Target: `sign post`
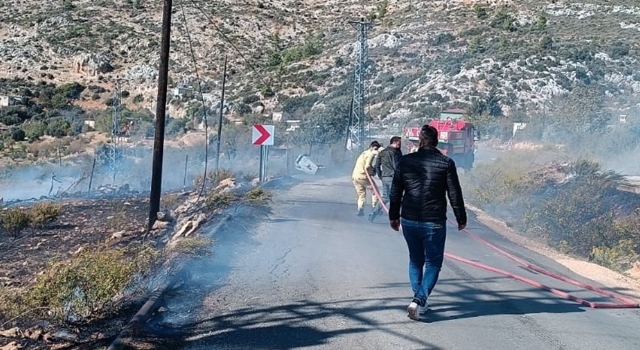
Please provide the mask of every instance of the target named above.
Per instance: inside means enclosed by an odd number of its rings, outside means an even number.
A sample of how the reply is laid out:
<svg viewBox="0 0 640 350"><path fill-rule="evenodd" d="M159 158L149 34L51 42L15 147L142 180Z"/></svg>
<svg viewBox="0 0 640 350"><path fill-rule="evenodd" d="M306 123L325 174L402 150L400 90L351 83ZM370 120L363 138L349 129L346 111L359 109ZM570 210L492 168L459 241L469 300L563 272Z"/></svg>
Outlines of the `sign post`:
<svg viewBox="0 0 640 350"><path fill-rule="evenodd" d="M272 125L268 125L254 124L252 131L252 144L261 146L260 153L259 177L259 181L261 184L265 181L266 171L266 165L268 158L268 146L273 145L274 143L274 139L275 127Z"/></svg>

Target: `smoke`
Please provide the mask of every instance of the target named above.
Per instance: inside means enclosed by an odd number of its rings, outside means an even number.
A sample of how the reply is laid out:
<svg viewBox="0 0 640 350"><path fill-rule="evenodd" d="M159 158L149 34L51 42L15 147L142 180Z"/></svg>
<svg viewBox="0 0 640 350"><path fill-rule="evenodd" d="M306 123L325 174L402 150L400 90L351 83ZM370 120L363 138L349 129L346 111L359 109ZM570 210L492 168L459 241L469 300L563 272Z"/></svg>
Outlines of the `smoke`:
<svg viewBox="0 0 640 350"><path fill-rule="evenodd" d="M153 150L151 146L129 146L123 145L118 148L118 155L113 158L106 147L97 147L95 156L86 155L66 158L59 162L31 165L9 166L0 168L0 196L7 202L56 197L88 195L91 182L91 195L117 194L118 189L126 188L125 194L133 191L146 194L150 189L152 170L152 160ZM165 147L163 160L162 183L162 190L192 189L195 178L203 175L205 167L205 154L204 143L180 147ZM233 170L238 177L249 181L258 177L260 160L260 147L253 146L244 137L237 141L237 149L230 150L226 146L221 149L220 168ZM295 167L295 160L298 154L308 154L308 147L296 147L289 149L271 147L266 162L266 178L300 173ZM345 174L349 173L350 158L346 156L344 150L337 146L314 147L309 155L315 163L323 166L318 175L329 174ZM208 171L214 170L216 159L215 144L209 146Z"/></svg>
<svg viewBox="0 0 640 350"><path fill-rule="evenodd" d="M124 186L128 187L127 191L149 192L152 173L152 160L153 150L149 147L121 147L114 163L108 154L97 152L95 157L83 156L57 163L51 163L5 167L0 170L0 195L6 201L36 199L66 194L71 195L88 194L91 182L91 193L95 194L108 188L118 189ZM191 187L196 177L203 175L205 160L204 146L179 148L166 148L164 152L162 178L162 190L166 191ZM247 147L238 150L237 155L230 159L226 153L221 156L220 167L232 169L242 175L251 176L258 173L259 165L259 150ZM282 172L281 157L274 156L272 171ZM215 165L215 152L209 151L208 168L213 169Z"/></svg>

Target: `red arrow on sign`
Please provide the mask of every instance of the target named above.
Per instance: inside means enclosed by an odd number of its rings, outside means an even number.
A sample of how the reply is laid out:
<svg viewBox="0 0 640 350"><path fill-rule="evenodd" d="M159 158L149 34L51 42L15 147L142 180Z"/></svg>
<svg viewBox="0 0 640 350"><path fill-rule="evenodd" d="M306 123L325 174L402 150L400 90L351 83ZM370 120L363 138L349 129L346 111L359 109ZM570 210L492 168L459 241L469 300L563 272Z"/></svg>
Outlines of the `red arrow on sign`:
<svg viewBox="0 0 640 350"><path fill-rule="evenodd" d="M259 132L260 136L253 142L253 145L261 145L271 137L271 135L267 129L262 125L258 124L257 124L255 125L254 126L255 130Z"/></svg>

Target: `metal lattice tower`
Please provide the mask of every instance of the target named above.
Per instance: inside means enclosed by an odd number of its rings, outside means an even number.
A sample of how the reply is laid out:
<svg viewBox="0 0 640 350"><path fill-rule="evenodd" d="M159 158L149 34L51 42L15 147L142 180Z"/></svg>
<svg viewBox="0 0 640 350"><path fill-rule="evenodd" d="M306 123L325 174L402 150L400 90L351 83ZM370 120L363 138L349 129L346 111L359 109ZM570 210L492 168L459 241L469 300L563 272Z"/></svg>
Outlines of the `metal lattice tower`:
<svg viewBox="0 0 640 350"><path fill-rule="evenodd" d="M114 90L114 94L112 106L112 117L111 140L111 146L109 149L109 164L112 177L112 185L115 185L115 179L118 168L119 135L121 124L121 113L122 109L121 100L121 93L120 82L116 81Z"/></svg>
<svg viewBox="0 0 640 350"><path fill-rule="evenodd" d="M349 140L352 147L359 148L364 148L365 137L364 126L366 122L366 117L364 107L366 103L365 84L367 70L368 54L367 34L369 30L373 25L371 22L364 22L364 18L359 21L349 23L357 30L358 36L358 56L356 60L354 72L354 77L353 98L351 115L351 122L349 126Z"/></svg>

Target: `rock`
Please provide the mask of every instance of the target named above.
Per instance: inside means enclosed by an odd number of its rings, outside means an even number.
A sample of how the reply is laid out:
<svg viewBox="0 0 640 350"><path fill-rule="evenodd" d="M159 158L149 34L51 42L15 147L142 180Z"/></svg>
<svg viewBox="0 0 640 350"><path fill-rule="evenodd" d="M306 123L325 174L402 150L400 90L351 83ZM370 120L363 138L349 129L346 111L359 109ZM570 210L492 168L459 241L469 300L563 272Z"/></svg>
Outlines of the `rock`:
<svg viewBox="0 0 640 350"><path fill-rule="evenodd" d="M28 329L24 332L24 336L31 339L36 340L37 340L41 339L44 333L42 329L36 326Z"/></svg>
<svg viewBox="0 0 640 350"><path fill-rule="evenodd" d="M113 233L110 239L113 240L121 239L121 238L125 236L125 231L120 231Z"/></svg>
<svg viewBox="0 0 640 350"><path fill-rule="evenodd" d="M132 82L139 83L155 83L157 76L157 70L150 66L143 66L137 65L132 67L127 71L126 75L126 79Z"/></svg>
<svg viewBox="0 0 640 350"><path fill-rule="evenodd" d="M2 330L0 331L0 335L1 337L10 338L18 338L23 337L23 333L21 329L19 327L15 327L7 330ZM4 349L5 348L0 348L0 349Z"/></svg>
<svg viewBox="0 0 640 350"><path fill-rule="evenodd" d="M54 338L50 333L46 333L44 334L42 339L46 342L53 342L55 340L55 336Z"/></svg>
<svg viewBox="0 0 640 350"><path fill-rule="evenodd" d="M200 212L199 214L188 217L185 218L178 223L178 227L180 227L174 236L176 238L181 236L188 237L191 233L195 232L206 219L206 215Z"/></svg>
<svg viewBox="0 0 640 350"><path fill-rule="evenodd" d="M166 229L169 225L170 223L166 221L159 221L159 220L155 222L152 228L153 230Z"/></svg>
<svg viewBox="0 0 640 350"><path fill-rule="evenodd" d="M106 52L104 52L97 54L87 54L87 53L76 56L73 62L74 67L74 71L77 73L87 72L92 75L95 75L99 73L107 73L113 71L113 67L111 63L110 55Z"/></svg>
<svg viewBox="0 0 640 350"><path fill-rule="evenodd" d="M131 192L131 189L129 184L124 184L118 188L117 193L118 195L122 195L127 194Z"/></svg>
<svg viewBox="0 0 640 350"><path fill-rule="evenodd" d="M214 191L218 191L220 193L227 193L232 191L238 188L239 187L234 178L229 178L221 181L219 185L214 189Z"/></svg>
<svg viewBox="0 0 640 350"><path fill-rule="evenodd" d="M4 346L0 347L0 350L11 350L22 349L23 347L23 346L14 341Z"/></svg>
<svg viewBox="0 0 640 350"><path fill-rule="evenodd" d="M172 222L173 220L173 219L168 213L162 212L158 212L157 215L157 220L159 221L168 222Z"/></svg>

